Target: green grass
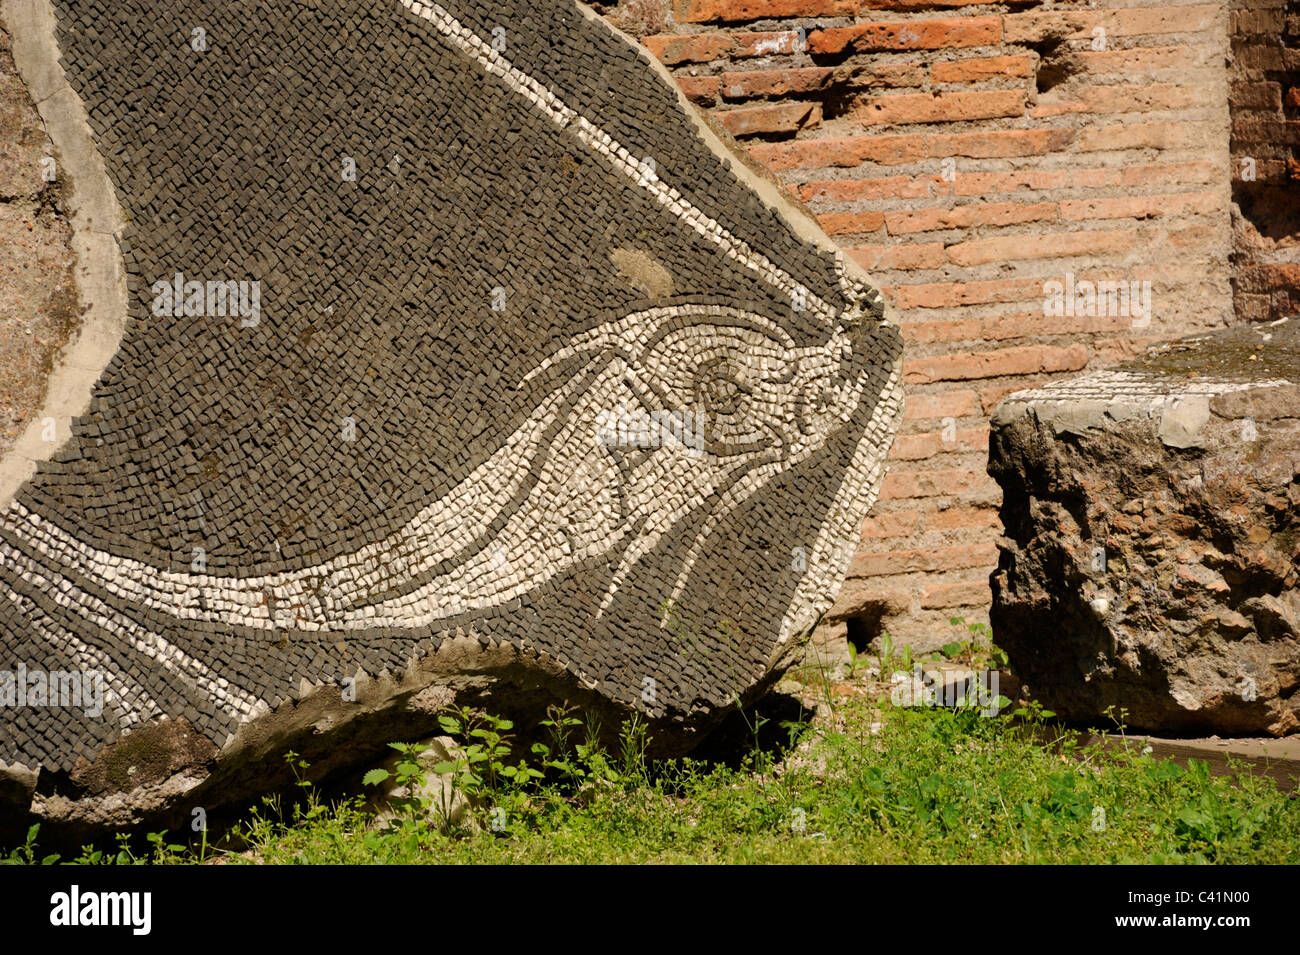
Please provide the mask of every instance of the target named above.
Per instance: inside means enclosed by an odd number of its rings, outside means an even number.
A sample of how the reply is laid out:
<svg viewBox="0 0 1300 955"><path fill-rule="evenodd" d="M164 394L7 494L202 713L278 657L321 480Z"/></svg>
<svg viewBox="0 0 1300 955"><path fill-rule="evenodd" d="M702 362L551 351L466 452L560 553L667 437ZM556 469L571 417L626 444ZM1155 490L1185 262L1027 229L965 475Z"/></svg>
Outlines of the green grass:
<svg viewBox="0 0 1300 955"><path fill-rule="evenodd" d="M580 744L569 754L539 751L536 765L552 760L546 778L483 788L484 774L475 775L478 828L444 832L413 811L390 830L374 830L359 798L326 806L305 783L303 801L288 809L271 799L246 823L247 853L226 856L229 862L300 863L640 863L644 862L833 863L1294 863L1300 860L1300 801L1242 767L1233 776L1212 776L1203 762L1184 767L1139 753L1081 748L1070 731L1048 732L1045 741L1023 722L945 709L903 709L856 698L837 706L832 718L787 728L799 745L779 756L756 749L733 767L683 759L647 765L637 744L611 754ZM99 861L194 862L200 853L156 837L144 859L104 852ZM40 852L29 847L26 858L39 861ZM511 806L503 819L493 805Z"/></svg>

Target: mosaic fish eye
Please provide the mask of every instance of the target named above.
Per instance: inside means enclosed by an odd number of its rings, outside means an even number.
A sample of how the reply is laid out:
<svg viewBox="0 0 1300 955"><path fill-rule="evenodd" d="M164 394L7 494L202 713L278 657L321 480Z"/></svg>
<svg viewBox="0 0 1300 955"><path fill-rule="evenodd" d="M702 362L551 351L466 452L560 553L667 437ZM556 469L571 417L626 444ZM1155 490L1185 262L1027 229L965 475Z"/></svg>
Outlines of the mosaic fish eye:
<svg viewBox="0 0 1300 955"><path fill-rule="evenodd" d="M690 411L708 452L721 456L741 454L786 441L784 433L794 405L780 393L779 383L790 379L787 356L793 344L779 328L757 315L736 315L736 324L718 325L706 322L674 329L658 338L643 350L636 360L662 388L666 404Z"/></svg>
<svg viewBox="0 0 1300 955"><path fill-rule="evenodd" d="M739 412L745 396L752 394L754 390L743 370L727 358L716 358L701 364L696 372L696 395L699 402L719 414L733 415Z"/></svg>

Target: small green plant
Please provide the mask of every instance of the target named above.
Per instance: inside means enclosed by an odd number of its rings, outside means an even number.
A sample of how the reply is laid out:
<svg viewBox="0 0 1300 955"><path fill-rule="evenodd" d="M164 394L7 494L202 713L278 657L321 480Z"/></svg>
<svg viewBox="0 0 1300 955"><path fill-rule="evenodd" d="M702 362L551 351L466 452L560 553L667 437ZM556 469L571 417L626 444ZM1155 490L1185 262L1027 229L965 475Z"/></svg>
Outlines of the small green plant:
<svg viewBox="0 0 1300 955"><path fill-rule="evenodd" d="M626 781L643 784L650 779L645 755L649 744L648 725L639 713L634 712L631 717L622 723L619 741L620 746L618 768Z"/></svg>
<svg viewBox="0 0 1300 955"><path fill-rule="evenodd" d="M167 842L166 833L162 832L148 833L145 838L154 849L149 860L150 864L175 864L183 861L187 846Z"/></svg>
<svg viewBox="0 0 1300 955"><path fill-rule="evenodd" d="M400 757L392 772L383 768L376 768L369 771L363 776L363 786L380 786L391 778L400 786L405 787L406 793L402 803L403 808L410 814L415 815L427 809L427 798L418 795L427 783L427 776L420 760L421 754L429 750L428 745L408 743L389 743L388 745L399 753Z"/></svg>
<svg viewBox="0 0 1300 955"><path fill-rule="evenodd" d="M443 732L457 740L460 746L430 768L434 774L448 777L449 787L443 790L442 806L437 807L445 825L450 828L454 797L458 791L474 811L492 816L494 831L500 831L500 812L518 813L528 801L525 790L531 782L543 778L544 772L532 766L523 757L512 761L511 735L512 721L464 706L439 715L439 724ZM426 784L427 778L419 756L430 748L424 745L391 743L403 757L394 769L398 783L407 787L407 807L413 815L427 811L429 798L416 798L416 792ZM562 742L566 740L574 725L566 711L561 711L558 719L552 719L552 731L559 731ZM390 779L390 772L381 768L369 771L362 781L367 785L379 785ZM549 756L549 749L540 743L543 757Z"/></svg>
<svg viewBox="0 0 1300 955"><path fill-rule="evenodd" d="M302 802L295 802L294 809L295 820L316 818L327 809L320 803L318 793L306 775L311 765L297 753L291 750L285 754L284 759L294 778L295 787L302 793Z"/></svg>
<svg viewBox="0 0 1300 955"><path fill-rule="evenodd" d="M1129 711L1124 707L1117 707L1114 703L1106 707L1101 713L1114 724L1117 732L1123 737L1127 726L1126 721L1129 715Z"/></svg>
<svg viewBox="0 0 1300 955"><path fill-rule="evenodd" d="M586 775L580 756L582 745L573 743L573 737L579 727L583 726L583 721L576 716L577 706L570 706L566 700L563 704L553 704L547 707L547 718L539 724L546 728L550 744L539 741L532 744L531 751L538 758L544 772L554 772L565 784L578 785Z"/></svg>
<svg viewBox="0 0 1300 955"><path fill-rule="evenodd" d="M1011 715L1028 724L1039 726L1044 725L1046 721L1055 717L1056 712L1044 708L1039 700L1029 700L1026 704L1014 710Z"/></svg>
<svg viewBox="0 0 1300 955"><path fill-rule="evenodd" d="M750 733L751 745L750 753L746 757L748 765L752 766L755 772L764 773L770 770L772 761L770 755L763 750L760 737L761 730L770 720L754 710L752 721L742 706L738 695L733 694L733 704L740 715Z"/></svg>
<svg viewBox="0 0 1300 955"><path fill-rule="evenodd" d="M880 679L887 680L894 669L894 647L892 638L888 632L882 632L877 641L878 651L878 657L877 661Z"/></svg>
<svg viewBox="0 0 1300 955"><path fill-rule="evenodd" d="M847 679L853 679L859 669L863 669L867 665L865 659L853 644L849 642L848 646L849 664L845 675Z"/></svg>
<svg viewBox="0 0 1300 955"><path fill-rule="evenodd" d="M988 625L980 622L969 623L962 617L954 617L949 620L951 625L964 631L959 638L944 645L941 650L944 657L953 662L977 669L983 668L987 669L1004 667L1009 663L1005 652L993 643L991 630Z"/></svg>
<svg viewBox="0 0 1300 955"><path fill-rule="evenodd" d="M36 841L40 826L38 822L29 827L24 844L11 850L7 857L0 859L0 864L23 865L30 865L34 864L51 865L55 864L61 859L59 854L51 854L38 859Z"/></svg>

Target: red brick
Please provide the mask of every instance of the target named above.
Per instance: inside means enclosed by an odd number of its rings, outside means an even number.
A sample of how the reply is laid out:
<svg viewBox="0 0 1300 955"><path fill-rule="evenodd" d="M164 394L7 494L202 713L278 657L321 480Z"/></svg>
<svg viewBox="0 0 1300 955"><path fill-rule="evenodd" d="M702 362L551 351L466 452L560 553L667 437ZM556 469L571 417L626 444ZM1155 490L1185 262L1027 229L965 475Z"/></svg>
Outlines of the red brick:
<svg viewBox="0 0 1300 955"><path fill-rule="evenodd" d="M863 10L927 11L936 8L969 6L974 5L987 5L988 0L864 0L861 4ZM1008 5L1034 5L1041 0L1007 0Z"/></svg>
<svg viewBox="0 0 1300 955"><path fill-rule="evenodd" d="M865 521L861 531L861 539L882 539L908 536L916 531L920 524L921 512L916 510L875 513Z"/></svg>
<svg viewBox="0 0 1300 955"><path fill-rule="evenodd" d="M706 62L727 57L735 52L737 44L732 37L725 34L699 34L682 36L664 35L647 36L642 41L651 53L667 65L674 65L685 62Z"/></svg>
<svg viewBox="0 0 1300 955"><path fill-rule="evenodd" d="M935 269L943 267L947 261L942 243L887 245L860 245L846 248L845 252L866 270L912 270Z"/></svg>
<svg viewBox="0 0 1300 955"><path fill-rule="evenodd" d="M1079 130L1076 148L1081 152L1146 148L1168 149L1189 148L1208 148L1218 140L1219 133L1211 122L1180 122L1115 125L1097 129Z"/></svg>
<svg viewBox="0 0 1300 955"><path fill-rule="evenodd" d="M1043 345L1019 346L991 351L913 359L905 361L905 381L910 384L927 383L946 380L963 380L1073 371L1081 369L1088 363L1089 351L1085 345L1077 343L1066 347Z"/></svg>
<svg viewBox="0 0 1300 955"><path fill-rule="evenodd" d="M837 54L919 49L939 49L996 45L1001 40L1002 19L992 16L943 19L859 23L852 26L813 31L808 36L809 52L816 54Z"/></svg>
<svg viewBox="0 0 1300 955"><path fill-rule="evenodd" d="M1108 36L1129 36L1192 33L1210 30L1215 26L1221 7L1211 4L1194 6L1178 5L1122 9L1109 11L1102 24L1106 29Z"/></svg>
<svg viewBox="0 0 1300 955"><path fill-rule="evenodd" d="M774 170L827 167L856 167L868 162L892 165L918 161L926 156L924 138L917 135L902 136L881 136L841 137L803 140L790 143L767 143L750 146L748 151L758 160Z"/></svg>
<svg viewBox="0 0 1300 955"><path fill-rule="evenodd" d="M984 427L950 431L953 440L945 440L944 431L897 436L891 449L890 457L896 460L920 460L929 458L939 454L954 452L987 451L989 429Z"/></svg>
<svg viewBox="0 0 1300 955"><path fill-rule="evenodd" d="M732 34L731 39L735 46L734 58L758 57L796 53L806 46L806 37L797 30L772 32L749 32Z"/></svg>
<svg viewBox="0 0 1300 955"><path fill-rule="evenodd" d="M1176 248L1180 248L1197 250L1206 248L1215 238L1217 230L1212 226L1196 226L1183 229L1170 231L1167 235L1168 242Z"/></svg>
<svg viewBox="0 0 1300 955"><path fill-rule="evenodd" d="M1057 205L1053 203L1024 204L1016 203L987 203L983 204L959 206L948 209L932 209L890 212L885 214L885 220L890 234L898 235L929 231L970 228L975 226L1016 224L1034 221L1051 221L1057 218Z"/></svg>
<svg viewBox="0 0 1300 955"><path fill-rule="evenodd" d="M926 513L924 519L924 530L934 531L976 528L986 528L1001 529L1002 523L998 511L994 509L955 507Z"/></svg>
<svg viewBox="0 0 1300 955"><path fill-rule="evenodd" d="M997 493L998 487L985 471L972 469L932 469L920 471L903 471L891 470L881 482L880 500L926 497L971 495L977 493Z"/></svg>
<svg viewBox="0 0 1300 955"><path fill-rule="evenodd" d="M1233 299L1235 315L1238 321L1255 322L1272 320L1275 316L1272 311L1272 301L1269 295L1255 295L1236 292Z"/></svg>
<svg viewBox="0 0 1300 955"><path fill-rule="evenodd" d="M1072 335L1119 331L1131 327L1133 319L1125 316L1045 316L1041 310L1035 313L989 317L982 320L981 337L992 341L1019 338L1040 338L1056 335Z"/></svg>
<svg viewBox="0 0 1300 955"><path fill-rule="evenodd" d="M828 613L828 621L857 613L865 606L871 606L889 608L890 612L904 613L908 611L913 594L909 591L883 587L880 579L851 578L846 580L839 592L834 605Z"/></svg>
<svg viewBox="0 0 1300 955"><path fill-rule="evenodd" d="M1287 51L1279 46L1250 45L1243 47L1239 47L1233 51L1233 65L1236 70L1241 71L1281 72L1287 70L1288 62Z"/></svg>
<svg viewBox="0 0 1300 955"><path fill-rule="evenodd" d="M1099 366L1108 366L1132 359L1142 354L1150 347L1167 341L1167 337L1146 337L1130 336L1126 338L1094 342L1094 356Z"/></svg>
<svg viewBox="0 0 1300 955"><path fill-rule="evenodd" d="M962 156L973 158L995 158L1040 155L1065 150L1076 137L1076 131L1069 129L1042 129L1038 130L1002 130L983 132L948 134L931 134L926 137L926 154L931 157Z"/></svg>
<svg viewBox="0 0 1300 955"><path fill-rule="evenodd" d="M1135 230L1111 230L1039 235L1026 234L976 239L948 246L946 250L948 257L954 264L967 266L1016 260L1080 256L1092 256L1131 249L1137 243L1138 235Z"/></svg>
<svg viewBox="0 0 1300 955"><path fill-rule="evenodd" d="M1232 123L1232 138L1239 143L1255 143L1267 147L1293 146L1300 145L1300 122L1270 118L1263 120L1235 118Z"/></svg>
<svg viewBox="0 0 1300 955"><path fill-rule="evenodd" d="M849 118L864 125L893 125L950 122L1020 116L1025 112L1026 94L1024 90L994 90L988 91L899 94L876 97L850 110Z"/></svg>
<svg viewBox="0 0 1300 955"><path fill-rule="evenodd" d="M883 87L914 87L923 85L925 81L925 69L921 63L894 63L890 64L844 64L835 69L834 85L850 89L859 89Z"/></svg>
<svg viewBox="0 0 1300 955"><path fill-rule="evenodd" d="M901 309L924 308L946 308L974 304L1021 301L1042 298L1042 279L1033 278L966 282L921 284L897 287L893 291L894 304Z"/></svg>
<svg viewBox="0 0 1300 955"><path fill-rule="evenodd" d="M1178 184L1202 184L1218 182L1224 177L1215 163L1205 161L1177 164L1159 164L1125 167L1122 172L1121 183L1125 186L1158 186Z"/></svg>
<svg viewBox="0 0 1300 955"><path fill-rule="evenodd" d="M980 320L973 318L960 318L937 321L903 321L900 325L905 345L931 344L941 342L974 341L982 338L982 330Z"/></svg>
<svg viewBox="0 0 1300 955"><path fill-rule="evenodd" d="M1045 191L1071 187L1092 188L1118 185L1121 171L1114 169L1079 170L1068 169L1056 170L1030 169L1021 169L1007 172L965 172L958 170L954 185L956 194L960 196L980 196L994 193L1024 191Z"/></svg>
<svg viewBox="0 0 1300 955"><path fill-rule="evenodd" d="M987 580L935 584L922 588L920 601L922 609L938 609L954 607L988 607L992 599L990 585ZM996 554L986 563L991 571L996 564Z"/></svg>
<svg viewBox="0 0 1300 955"><path fill-rule="evenodd" d="M1269 82L1233 82L1230 87L1229 104L1233 109L1253 109L1275 111L1281 111L1283 102L1280 83L1274 81Z"/></svg>
<svg viewBox="0 0 1300 955"><path fill-rule="evenodd" d="M1201 65L1213 55L1212 51L1201 48L1168 46L1164 47L1142 47L1120 50L1094 51L1088 50L1073 52L1070 57L1081 65L1080 74L1091 75L1118 72L1131 75L1166 69L1186 69Z"/></svg>
<svg viewBox="0 0 1300 955"><path fill-rule="evenodd" d="M805 69L742 71L724 73L720 80L722 96L726 99L731 100L760 97L776 97L796 93L806 93L824 90L831 84L836 71L831 68L803 68Z"/></svg>
<svg viewBox="0 0 1300 955"><path fill-rule="evenodd" d="M739 59L796 53L802 40L797 30L769 32L711 33L680 35L654 35L645 37L642 41L653 55L669 66L687 63L705 63L723 59Z"/></svg>
<svg viewBox="0 0 1300 955"><path fill-rule="evenodd" d="M976 82L1001 77L1026 77L1032 75L1032 59L1027 55L1006 55L990 57L938 62L931 66L931 76L934 83Z"/></svg>
<svg viewBox="0 0 1300 955"><path fill-rule="evenodd" d="M1043 129L1039 130L1001 130L967 133L935 133L849 137L831 137L794 142L761 144L749 147L753 156L773 170L799 168L856 167L868 162L886 165L913 163L928 157L963 156L973 158L995 158L1040 155L1061 151L1079 134L1073 129Z"/></svg>
<svg viewBox="0 0 1300 955"><path fill-rule="evenodd" d="M992 542L962 546L860 553L853 559L848 575L852 577L875 577L888 575L985 566L996 562L997 550Z"/></svg>
<svg viewBox="0 0 1300 955"><path fill-rule="evenodd" d="M958 172L954 185L957 196L975 196L1003 192L1030 191L1044 191L1068 188L1085 188L1161 186L1218 182L1223 177L1215 163L1202 161L1189 163L1151 164L1119 168L1042 170L1026 169L1009 172Z"/></svg>
<svg viewBox="0 0 1300 955"><path fill-rule="evenodd" d="M1034 118L1043 118L1070 113L1102 114L1107 113L1127 113L1182 109L1197 106L1204 102L1203 92L1189 86L1174 84L1151 84L1147 85L1116 85L1077 87L1059 98L1049 94L1039 98L1039 103L1029 113Z"/></svg>
<svg viewBox="0 0 1300 955"><path fill-rule="evenodd" d="M825 233L829 235L867 234L878 230L884 225L884 214L879 212L861 212L857 213L829 213L816 216Z"/></svg>
<svg viewBox="0 0 1300 955"><path fill-rule="evenodd" d="M1047 316L1040 310L1036 312L987 317L981 320L974 318L960 318L937 321L902 321L901 328L905 344L910 345L980 341L985 340L994 341L1019 338L1043 338L1053 336L1088 334L1119 331L1131 327L1132 319L1127 317Z"/></svg>
<svg viewBox="0 0 1300 955"><path fill-rule="evenodd" d="M673 9L675 19L680 23L731 22L790 17L826 17L855 16L861 4L860 0L674 0Z"/></svg>
<svg viewBox="0 0 1300 955"><path fill-rule="evenodd" d="M942 181L940 176L902 176L863 180L851 179L811 182L799 185L798 196L805 202L825 201L830 202L848 202L897 198L924 198L933 195L936 184Z"/></svg>
<svg viewBox="0 0 1300 955"><path fill-rule="evenodd" d="M1006 43L1030 44L1052 39L1091 40L1096 27L1103 27L1108 37L1199 32L1213 26L1220 8L1214 5L1189 6L1171 5L1130 9L1083 11L1051 11L1010 14L1003 18Z"/></svg>
<svg viewBox="0 0 1300 955"><path fill-rule="evenodd" d="M938 394L906 395L904 420L924 420L947 417L960 418L982 415L983 411L977 392L962 390Z"/></svg>
<svg viewBox="0 0 1300 955"><path fill-rule="evenodd" d="M1288 263L1271 263L1246 266L1240 269L1237 275L1237 284L1240 291L1251 293L1263 293L1300 284L1300 266Z"/></svg>
<svg viewBox="0 0 1300 955"><path fill-rule="evenodd" d="M697 103L704 105L712 105L715 101L720 85L720 78L711 76L701 77L679 76L675 78L679 86L688 98Z"/></svg>
<svg viewBox="0 0 1300 955"><path fill-rule="evenodd" d="M774 105L749 107L718 112L713 114L732 135L738 137L763 134L792 133L804 128L813 128L820 124L822 112L821 103L787 103Z"/></svg>
<svg viewBox="0 0 1300 955"><path fill-rule="evenodd" d="M1137 196L1080 200L1063 200L1060 204L1062 218L1069 220L1092 220L1122 218L1146 218L1193 213L1217 212L1222 208L1224 199L1214 193L1183 193L1176 194Z"/></svg>
<svg viewBox="0 0 1300 955"><path fill-rule="evenodd" d="M1230 11L1230 32L1235 36L1264 35L1275 35L1281 33L1285 24L1284 9L1266 10L1235 9Z"/></svg>

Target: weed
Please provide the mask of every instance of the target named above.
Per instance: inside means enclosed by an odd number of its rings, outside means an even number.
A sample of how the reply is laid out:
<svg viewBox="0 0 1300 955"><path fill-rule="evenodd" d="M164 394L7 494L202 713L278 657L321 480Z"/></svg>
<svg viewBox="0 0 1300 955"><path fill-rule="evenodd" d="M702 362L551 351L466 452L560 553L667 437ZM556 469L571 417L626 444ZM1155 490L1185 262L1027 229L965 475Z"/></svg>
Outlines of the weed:
<svg viewBox="0 0 1300 955"><path fill-rule="evenodd" d="M988 625L980 622L968 623L964 618L954 617L949 620L951 625L966 632L959 635L959 639L947 643L941 649L943 656L953 662L976 669L992 669L1006 666L1008 662L1007 653L993 643L991 630Z"/></svg>
<svg viewBox="0 0 1300 955"><path fill-rule="evenodd" d="M599 722L560 705L543 722L546 738L522 760L512 755L510 721L464 710L449 713L444 728L461 742L459 753L429 769L447 773L463 788L485 796L477 811L486 821L516 798L509 825L440 832L423 817L403 816L387 829L376 830L358 798L326 806L313 791L302 760L292 757L304 797L286 817L277 798L267 797L244 828L250 858L267 863L691 862L858 863L1174 863L1255 864L1300 863L1300 801L1242 765L1230 776L1213 776L1202 761L1184 767L1129 747L1081 746L1082 735L1062 728L1051 742L1030 731L1052 717L1036 703L1023 706L1020 720L981 717L972 709L880 707L871 699L843 700L836 715L844 727L804 726L802 745L779 764L755 757L738 768L683 758L652 763L646 756L650 739L640 716L627 721L611 753L601 747ZM116 850L87 847L76 861L85 864L196 861L197 856L158 834L138 856L123 837ZM395 777L409 797L420 790L419 776L430 756L400 743ZM35 827L5 861L26 864L59 859L39 853ZM755 739L763 721L748 717ZM792 742L802 724L788 722ZM1121 709L1111 714L1121 727L1126 717Z"/></svg>

